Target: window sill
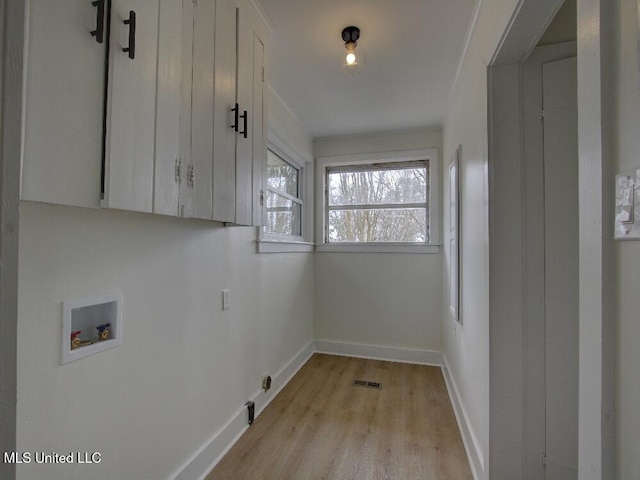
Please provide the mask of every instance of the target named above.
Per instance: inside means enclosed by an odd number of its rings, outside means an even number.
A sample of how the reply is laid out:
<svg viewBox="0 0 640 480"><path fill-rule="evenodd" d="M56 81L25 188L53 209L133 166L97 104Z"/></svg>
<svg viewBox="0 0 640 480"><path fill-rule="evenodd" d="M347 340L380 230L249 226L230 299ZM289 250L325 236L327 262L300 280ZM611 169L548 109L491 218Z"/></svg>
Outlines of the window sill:
<svg viewBox="0 0 640 480"><path fill-rule="evenodd" d="M257 242L258 253L308 253L314 251L314 243L299 241L275 240L260 239Z"/></svg>
<svg viewBox="0 0 640 480"><path fill-rule="evenodd" d="M399 253L422 254L439 254L441 245L437 244L409 245L405 244L318 244L315 251L322 253Z"/></svg>

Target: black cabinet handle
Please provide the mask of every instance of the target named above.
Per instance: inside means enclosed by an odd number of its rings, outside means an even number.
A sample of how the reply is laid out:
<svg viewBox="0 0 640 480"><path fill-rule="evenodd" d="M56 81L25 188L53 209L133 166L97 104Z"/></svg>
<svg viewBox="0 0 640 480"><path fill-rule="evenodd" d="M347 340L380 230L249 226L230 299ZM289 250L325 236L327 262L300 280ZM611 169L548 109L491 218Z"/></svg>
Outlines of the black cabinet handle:
<svg viewBox="0 0 640 480"><path fill-rule="evenodd" d="M126 54L128 51L128 55L130 59L135 59L136 41L136 13L132 9L129 13L129 18L126 20L124 20L124 24L129 26L129 30L128 47L122 49Z"/></svg>
<svg viewBox="0 0 640 480"><path fill-rule="evenodd" d="M96 20L96 29L91 32L92 37L96 38L97 43L102 44L104 41L104 27L105 5L105 0L96 0L92 2L93 7L97 7Z"/></svg>
<svg viewBox="0 0 640 480"><path fill-rule="evenodd" d="M239 130L239 107L238 103L236 103L234 108L231 109L231 112L234 112L234 124L230 127L237 133Z"/></svg>
<svg viewBox="0 0 640 480"><path fill-rule="evenodd" d="M243 135L245 139L247 138L248 128L247 129L248 123L247 116L248 118L247 112L245 109L244 112L240 117L243 118L244 128L245 129L241 132L238 132Z"/></svg>

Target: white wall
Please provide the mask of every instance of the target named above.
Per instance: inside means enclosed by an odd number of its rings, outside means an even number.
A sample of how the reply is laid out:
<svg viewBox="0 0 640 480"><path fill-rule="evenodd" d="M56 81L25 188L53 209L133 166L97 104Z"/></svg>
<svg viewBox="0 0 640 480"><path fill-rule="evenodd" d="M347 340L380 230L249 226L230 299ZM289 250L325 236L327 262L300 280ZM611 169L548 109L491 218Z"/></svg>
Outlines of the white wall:
<svg viewBox="0 0 640 480"><path fill-rule="evenodd" d="M72 208L22 202L20 216L18 327L18 378L17 447L19 451L102 452L102 461L99 466L18 465L18 479L57 479L170 478L224 426L261 387L261 376L267 370L273 375L313 339L313 254L256 254L256 228L223 226L217 223L115 211ZM62 301L105 294L119 289L124 295L122 346L61 366ZM221 289L231 289L231 309L221 310ZM294 130L297 139L305 136Z"/></svg>
<svg viewBox="0 0 640 480"><path fill-rule="evenodd" d="M275 373L312 339L313 261L310 254L282 255L256 255L254 228L225 228L217 224L109 211L96 211L22 203L20 226L18 352L18 449L28 451L101 451L104 462L90 470L90 478L167 478L194 454L260 388L263 371ZM124 295L123 346L60 366L62 300L104 294L119 289ZM88 469L27 465L18 469L18 478L87 478ZM231 310L221 311L221 289L231 288Z"/></svg>
<svg viewBox="0 0 640 480"><path fill-rule="evenodd" d="M317 252L315 258L315 337L319 340L388 347L396 347L440 352L442 347L442 261L441 254L369 253L339 253ZM391 132L357 136L322 138L315 141L315 157L429 148L441 149L441 129L420 129L400 132Z"/></svg>
<svg viewBox="0 0 640 480"><path fill-rule="evenodd" d="M640 338L640 298L638 289L640 284L640 241L615 242L616 294L614 301L616 310L615 317L615 425L615 479L640 479L640 414L638 410L640 403L640 350L637 343ZM636 128L640 122L640 89L638 79L638 52L637 47L636 0L615 0L614 7L615 52L614 57L614 130L612 134L613 153L615 173L640 168L640 139Z"/></svg>
<svg viewBox="0 0 640 480"><path fill-rule="evenodd" d="M269 133L279 137L286 136L286 141L288 149L300 159L305 162L313 162L313 140L311 135L301 127L301 123L284 102L276 91L269 87L267 91L268 111L268 123Z"/></svg>
<svg viewBox="0 0 640 480"><path fill-rule="evenodd" d="M480 6L457 79L452 90L447 118L444 127L443 154L444 162L443 166L444 178L448 179L448 166L458 145L463 145L459 171L461 223L460 231L461 271L461 325L453 321L448 314L449 296L449 250L448 246L449 218L448 202L449 194L448 181L444 181L442 193L444 208L443 308L444 315L443 348L447 369L453 380L470 435L471 457L480 479L489 477L489 242L489 203L487 99L487 68L512 17L519 2L515 0L484 0Z"/></svg>
<svg viewBox="0 0 640 480"><path fill-rule="evenodd" d="M313 231L314 221L313 198L314 170L313 137L302 126L301 122L284 102L276 91L269 87L268 92L268 136L269 146L283 153L303 168L302 179L302 189L304 202L302 216L302 236L304 240L310 243L309 248L312 249Z"/></svg>
<svg viewBox="0 0 640 480"><path fill-rule="evenodd" d="M442 130L438 127L424 128L386 132L376 132L368 134L317 138L314 142L314 152L316 157L347 155L405 150L432 148L442 148Z"/></svg>
<svg viewBox="0 0 640 480"><path fill-rule="evenodd" d="M320 252L316 254L315 271L315 336L318 340L435 351L441 352L441 254L418 254L334 253Z"/></svg>

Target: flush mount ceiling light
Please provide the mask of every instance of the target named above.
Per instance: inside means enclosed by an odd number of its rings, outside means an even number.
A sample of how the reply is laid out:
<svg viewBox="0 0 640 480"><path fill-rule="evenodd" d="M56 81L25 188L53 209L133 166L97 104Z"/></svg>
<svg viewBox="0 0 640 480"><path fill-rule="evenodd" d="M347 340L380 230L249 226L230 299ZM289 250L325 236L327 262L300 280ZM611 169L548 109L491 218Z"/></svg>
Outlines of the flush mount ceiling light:
<svg viewBox="0 0 640 480"><path fill-rule="evenodd" d="M349 26L342 30L342 38L345 43L345 47L347 51L342 67L342 71L347 74L354 75L358 73L362 70L363 62L363 57L362 52L359 52L357 56L355 50L357 46L357 42L360 37L360 28L353 26Z"/></svg>

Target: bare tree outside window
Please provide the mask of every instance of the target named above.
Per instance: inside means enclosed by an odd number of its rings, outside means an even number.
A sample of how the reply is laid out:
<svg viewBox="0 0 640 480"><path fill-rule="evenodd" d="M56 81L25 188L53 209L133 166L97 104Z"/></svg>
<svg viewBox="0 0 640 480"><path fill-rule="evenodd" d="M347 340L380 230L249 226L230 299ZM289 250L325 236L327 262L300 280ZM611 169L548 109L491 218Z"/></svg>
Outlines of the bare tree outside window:
<svg viewBox="0 0 640 480"><path fill-rule="evenodd" d="M302 203L300 187L300 171L269 149L267 155L267 225L264 229L270 233L291 236L302 236Z"/></svg>
<svg viewBox="0 0 640 480"><path fill-rule="evenodd" d="M332 167L327 168L326 222L327 228L327 241L331 243L429 243L428 193L429 175L427 160L414 162Z"/></svg>

